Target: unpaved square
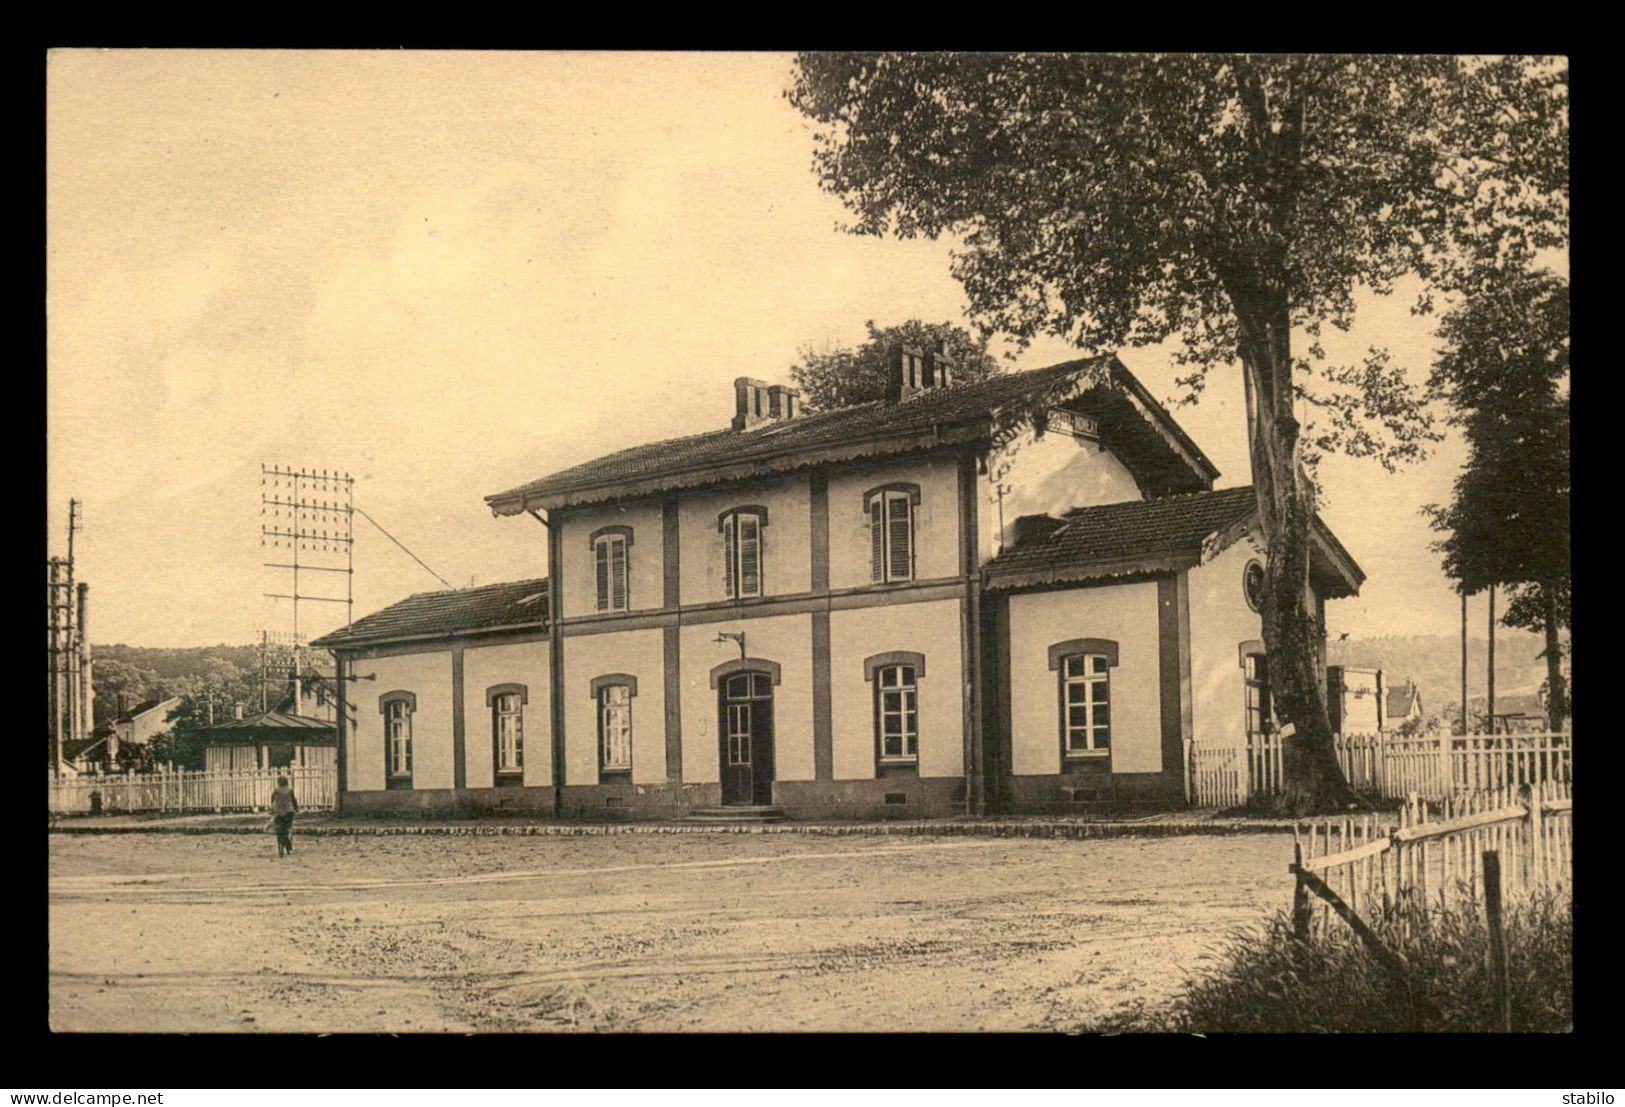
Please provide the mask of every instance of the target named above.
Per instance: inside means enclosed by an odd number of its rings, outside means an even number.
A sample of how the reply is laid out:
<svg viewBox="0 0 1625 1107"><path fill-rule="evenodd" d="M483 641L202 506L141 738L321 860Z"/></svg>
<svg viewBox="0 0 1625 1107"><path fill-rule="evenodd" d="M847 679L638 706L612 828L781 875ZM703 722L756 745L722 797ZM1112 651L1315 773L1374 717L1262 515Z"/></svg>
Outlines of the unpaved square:
<svg viewBox="0 0 1625 1107"><path fill-rule="evenodd" d="M1289 905L1289 834L1082 840L708 834L559 837L304 837L292 859L278 861L270 836L144 834L104 836L50 835L50 1023L57 1031L1001 1031L1077 1029L1134 1002L1163 1002L1233 928Z"/></svg>

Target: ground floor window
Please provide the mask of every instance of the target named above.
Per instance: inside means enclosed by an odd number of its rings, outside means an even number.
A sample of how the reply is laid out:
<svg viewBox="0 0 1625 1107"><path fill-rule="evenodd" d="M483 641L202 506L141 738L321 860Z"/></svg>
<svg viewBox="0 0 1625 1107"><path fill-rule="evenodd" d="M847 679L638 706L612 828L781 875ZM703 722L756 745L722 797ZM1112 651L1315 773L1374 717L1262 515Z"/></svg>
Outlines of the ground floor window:
<svg viewBox="0 0 1625 1107"><path fill-rule="evenodd" d="M632 690L624 684L605 684L598 691L598 732L603 759L601 766L604 772L632 772Z"/></svg>
<svg viewBox="0 0 1625 1107"><path fill-rule="evenodd" d="M875 691L876 724L880 743L881 761L915 761L918 757L918 717L915 667L906 665L884 666L878 670Z"/></svg>
<svg viewBox="0 0 1625 1107"><path fill-rule="evenodd" d="M387 787L410 787L412 774L412 723L415 710L415 694L396 691L380 696L380 707L384 721L384 737Z"/></svg>
<svg viewBox="0 0 1625 1107"><path fill-rule="evenodd" d="M1063 670L1063 725L1065 732L1065 753L1072 758L1106 753L1110 746L1110 676L1106 658L1100 654L1077 654L1066 657Z"/></svg>
<svg viewBox="0 0 1625 1107"><path fill-rule="evenodd" d="M1271 728L1271 708L1267 656L1262 653L1249 653L1244 657L1245 717L1246 733L1249 739L1266 734Z"/></svg>
<svg viewBox="0 0 1625 1107"><path fill-rule="evenodd" d="M1049 666L1057 672L1060 745L1063 760L1077 762L1109 757L1112 737L1111 696L1111 675L1118 662L1119 652L1117 641L1080 637L1055 644L1049 648Z"/></svg>

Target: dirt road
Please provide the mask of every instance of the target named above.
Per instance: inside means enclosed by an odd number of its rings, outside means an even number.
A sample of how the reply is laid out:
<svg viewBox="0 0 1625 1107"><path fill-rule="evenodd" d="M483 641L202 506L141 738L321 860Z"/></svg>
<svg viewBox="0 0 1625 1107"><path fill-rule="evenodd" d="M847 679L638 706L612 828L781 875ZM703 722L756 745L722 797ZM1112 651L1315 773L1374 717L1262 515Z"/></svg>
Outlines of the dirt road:
<svg viewBox="0 0 1625 1107"><path fill-rule="evenodd" d="M1289 903L1289 835L1079 841L711 835L556 838L383 837L305 838L293 858L278 861L271 837L142 835L50 837L50 1022L58 1031L451 1031L595 1029L663 1031L1073 1030L1132 1003L1163 1001L1228 931Z"/></svg>

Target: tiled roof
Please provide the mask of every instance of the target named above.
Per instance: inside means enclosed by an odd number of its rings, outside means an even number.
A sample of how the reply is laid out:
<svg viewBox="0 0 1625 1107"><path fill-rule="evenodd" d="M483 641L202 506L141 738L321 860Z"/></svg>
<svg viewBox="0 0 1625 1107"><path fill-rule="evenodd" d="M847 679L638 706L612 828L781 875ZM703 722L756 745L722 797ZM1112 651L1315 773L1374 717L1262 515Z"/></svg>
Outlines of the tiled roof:
<svg viewBox="0 0 1625 1107"><path fill-rule="evenodd" d="M326 648L355 644L444 635L499 627L544 626L546 621L548 581L543 578L454 590L416 594L314 641L313 646Z"/></svg>
<svg viewBox="0 0 1625 1107"><path fill-rule="evenodd" d="M1241 487L1072 509L1047 533L1006 547L987 566L990 587L1013 587L1067 580L1088 580L1190 567L1202 562L1204 539L1246 519L1257 507L1253 488ZM1354 595L1364 578L1358 567L1317 515L1314 532L1326 548L1314 548L1311 572L1327 596Z"/></svg>
<svg viewBox="0 0 1625 1107"><path fill-rule="evenodd" d="M136 705L116 718L114 722L125 722L130 721L170 701L165 699L150 699Z"/></svg>
<svg viewBox="0 0 1625 1107"><path fill-rule="evenodd" d="M1415 701L1419 699L1419 692L1414 684L1407 682L1389 686L1384 713L1390 717L1401 717L1409 714Z"/></svg>
<svg viewBox="0 0 1625 1107"><path fill-rule="evenodd" d="M1111 355L1026 371L996 374L984 380L922 393L896 403L877 400L782 421L769 421L744 430L723 429L634 447L601 457L486 498L498 514L517 514L528 501L569 498L571 493L657 478L669 481L678 474L701 474L719 465L782 463L832 447L858 447L853 456L861 456L863 444L971 426L986 428L1004 409L1035 403L1051 393L1063 398L1094 374L1136 397L1152 415L1162 431L1186 452L1187 487L1203 487L1218 475L1215 468L1140 383Z"/></svg>
<svg viewBox="0 0 1625 1107"><path fill-rule="evenodd" d="M1075 579L1162 568L1169 558L1195 563L1201 556L1203 539L1250 514L1257 505L1252 487L1244 487L1073 509L1049 535L1007 547L988 564L990 582L998 584L997 578L1066 566L1073 570L1065 575Z"/></svg>
<svg viewBox="0 0 1625 1107"><path fill-rule="evenodd" d="M333 722L277 711L272 711L236 719L232 719L201 728L206 741L222 741L234 738L248 738L267 735L278 736L286 735L290 739L296 738L301 741L318 741L335 733L335 726Z"/></svg>

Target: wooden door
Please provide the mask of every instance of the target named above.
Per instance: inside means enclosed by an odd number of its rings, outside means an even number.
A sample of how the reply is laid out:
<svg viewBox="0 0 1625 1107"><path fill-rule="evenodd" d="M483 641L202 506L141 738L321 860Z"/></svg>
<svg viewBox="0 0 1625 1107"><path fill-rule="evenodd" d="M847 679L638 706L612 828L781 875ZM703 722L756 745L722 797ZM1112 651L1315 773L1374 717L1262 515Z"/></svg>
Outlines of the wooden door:
<svg viewBox="0 0 1625 1107"><path fill-rule="evenodd" d="M723 682L720 695L720 742L722 803L732 805L764 805L772 803L773 749L772 688L770 675L760 672L742 672L729 675Z"/></svg>

